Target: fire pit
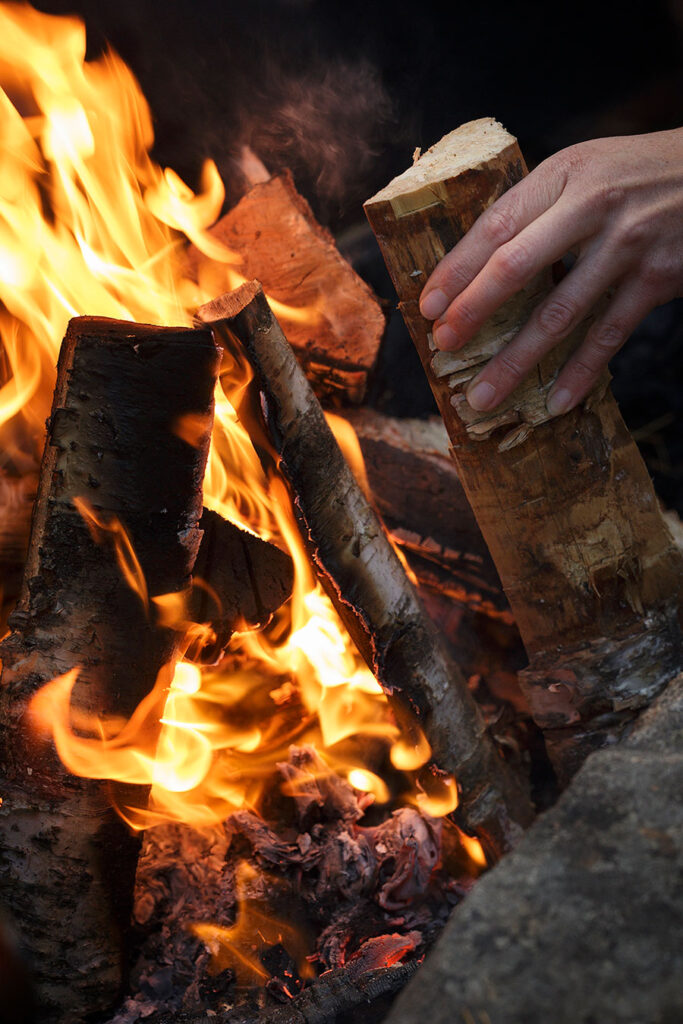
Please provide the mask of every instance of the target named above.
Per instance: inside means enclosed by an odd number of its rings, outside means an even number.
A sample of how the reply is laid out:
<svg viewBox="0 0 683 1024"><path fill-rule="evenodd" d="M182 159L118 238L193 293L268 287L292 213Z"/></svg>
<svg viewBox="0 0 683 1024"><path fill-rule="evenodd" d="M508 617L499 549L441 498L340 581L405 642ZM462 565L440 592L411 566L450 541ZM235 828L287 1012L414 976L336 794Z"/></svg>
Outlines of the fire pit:
<svg viewBox="0 0 683 1024"><path fill-rule="evenodd" d="M455 469L442 423L393 422L362 407L380 350L385 316L373 293L340 255L287 174L272 177L254 154L244 150L240 169L249 189L221 218L225 192L215 164L207 160L198 193L151 159L151 116L133 75L114 53L88 63L81 23L2 6L6 200L0 240L3 474L5 501L1 721L0 938L28 978L6 1002L11 1021L101 1021L359 1022L382 1017L485 868L506 855L592 749L617 740L681 667L677 612L681 557L665 526L637 451L605 389L557 425L544 414L544 396L558 367L549 362L495 422L471 416L461 390L479 362L508 339L548 280L499 317L459 365L442 365L414 305L417 293L438 256L525 167L514 139L489 118L463 127L366 205L451 438ZM585 487L569 470L594 459L586 514L575 514Z"/></svg>

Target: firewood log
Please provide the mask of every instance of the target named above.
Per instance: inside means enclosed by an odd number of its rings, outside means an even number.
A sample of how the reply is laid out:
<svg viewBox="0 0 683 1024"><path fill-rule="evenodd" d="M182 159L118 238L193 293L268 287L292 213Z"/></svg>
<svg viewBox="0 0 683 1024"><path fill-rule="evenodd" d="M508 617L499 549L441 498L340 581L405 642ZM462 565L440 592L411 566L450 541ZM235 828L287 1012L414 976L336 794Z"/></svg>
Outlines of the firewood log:
<svg viewBox="0 0 683 1024"><path fill-rule="evenodd" d="M244 405L238 410L254 439L260 425L259 447L269 447L292 491L295 511L316 570L358 648L393 703L398 720L405 723L414 714L419 719L432 746L435 761L440 768L456 774L462 794L460 812L467 828L475 831L494 858L511 845L531 815L528 799L506 768L486 732L484 722L458 669L449 659L374 511L354 478L326 422L324 414L257 282L250 282L199 309L198 322L213 325L216 338L227 347L233 359L248 360L254 375L253 383L244 390Z"/></svg>
<svg viewBox="0 0 683 1024"><path fill-rule="evenodd" d="M411 961L368 971L358 974L348 967L326 972L310 986L284 1006L269 1007L259 1012L238 1008L225 1011L212 1011L212 1016L202 1013L179 1013L176 1019L177 1024L255 1024L333 1024L359 1006L369 1006L383 997L401 990L416 973L419 965L417 961ZM150 1018L152 1024L163 1024L155 1015Z"/></svg>
<svg viewBox="0 0 683 1024"><path fill-rule="evenodd" d="M318 396L358 403L363 399L369 374L375 365L385 325L385 319L376 297L337 250L332 235L318 224L308 204L296 191L291 175L287 172L255 185L211 230L215 238L240 255L243 261L235 269L246 278L257 276L271 299L302 310L293 319L282 313L288 336ZM191 249L188 258L188 272L199 279L209 294L218 294L235 285L227 282L223 265L205 260L196 249Z"/></svg>
<svg viewBox="0 0 683 1024"><path fill-rule="evenodd" d="M293 583L293 567L291 557L274 546L226 521L215 512L204 509L199 525L203 535L193 572L194 579L209 585L208 589L202 586L193 586L189 608L192 621L210 623L217 637L202 654L200 660L213 660L224 649L234 630L265 625L274 613L291 595Z"/></svg>
<svg viewBox="0 0 683 1024"><path fill-rule="evenodd" d="M122 985L124 962L122 939L129 921L138 843L112 809L110 795L101 783L70 775L60 763L53 746L37 728L28 705L42 684L80 665L81 671L72 695L72 713L126 717L153 688L161 669L176 657L177 633L156 623L150 597L187 588L200 541L201 489L213 415L213 393L220 357L209 331L154 327L83 316L70 322L62 348L22 590L11 620L12 634L2 643L3 674L0 695L0 766L2 773L0 896L30 960L43 1021L78 1021L111 1007ZM116 520L125 526L140 567L129 557L127 581L108 537ZM188 414L205 424L192 445L180 437L173 424ZM73 500L84 501L102 527L88 526ZM125 804L125 787L115 797Z"/></svg>
<svg viewBox="0 0 683 1024"><path fill-rule="evenodd" d="M491 118L469 123L450 134L364 205L398 294L401 311L419 353L449 433L460 478L497 567L531 663L521 677L531 708L563 775L571 774L587 751L631 720L681 667L682 649L678 615L683 563L662 518L648 473L608 388L607 375L579 407L553 420L546 409L546 397L568 355L584 336L588 323L583 323L543 361L497 410L478 414L467 403L463 390L481 367L511 339L552 286L549 269L505 305L463 349L455 354L435 350L430 325L419 313L419 294L437 263L493 201L527 172L516 140Z"/></svg>

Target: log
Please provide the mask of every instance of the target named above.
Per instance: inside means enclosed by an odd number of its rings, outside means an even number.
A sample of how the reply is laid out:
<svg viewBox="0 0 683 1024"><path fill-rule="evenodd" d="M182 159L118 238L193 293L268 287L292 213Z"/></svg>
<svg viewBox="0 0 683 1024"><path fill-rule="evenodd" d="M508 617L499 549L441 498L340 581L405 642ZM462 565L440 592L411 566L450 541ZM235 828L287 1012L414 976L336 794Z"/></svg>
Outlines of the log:
<svg viewBox="0 0 683 1024"><path fill-rule="evenodd" d="M2 644L3 673L0 694L0 768L3 776L0 854L0 902L8 911L30 961L42 1021L79 1021L111 1007L121 988L124 971L123 937L129 921L138 843L112 808L111 795L101 783L70 775L32 716L30 701L42 684L80 665L81 671L72 695L72 712L125 718L154 687L161 670L177 657L178 633L156 624L149 597L187 589L200 542L201 490L213 414L213 393L220 358L209 331L138 325L88 316L71 321L62 347L22 590L11 620L12 633ZM124 524L139 564L128 554L129 580L124 579L112 539L116 522ZM180 438L173 425L185 415L202 418L205 428L191 445ZM113 797L124 805L131 792L119 786ZM92 509L90 527L73 503ZM160 712L166 694L159 688Z"/></svg>
<svg viewBox="0 0 683 1024"><path fill-rule="evenodd" d="M326 972L309 987L284 1006L272 1007L256 1012L243 1009L237 1009L207 1014L179 1013L176 1018L177 1024L257 1024L336 1024L342 1014L347 1014L356 1007L365 1006L371 1008L373 1003L400 990L416 973L419 966L417 960L358 973L348 967ZM155 1016L150 1021L155 1024ZM372 1019L379 1019L373 1014Z"/></svg>
<svg viewBox="0 0 683 1024"><path fill-rule="evenodd" d="M392 418L365 407L335 412L353 427L361 452L368 487L392 542L399 548L415 578L419 596L465 678L479 677L490 694L513 705L521 715L530 714L517 680L517 670L526 663L522 643L492 559L458 477L444 423L438 415L425 420ZM330 425L336 430L335 418Z"/></svg>
<svg viewBox="0 0 683 1024"><path fill-rule="evenodd" d="M324 414L257 282L250 282L199 309L197 322L213 325L216 337L240 364L247 359L254 376L238 412L261 448L269 447L292 491L295 512L314 566L360 652L392 701L399 722L410 730L416 714L430 742L439 768L456 775L462 795L460 814L466 828L477 833L490 856L495 858L511 846L532 815L527 797L500 758L486 732L484 722L458 669L449 659L377 517L352 474L326 422Z"/></svg>
<svg viewBox="0 0 683 1024"><path fill-rule="evenodd" d="M580 407L552 420L544 400L568 354L584 337L587 321L545 358L498 410L478 414L467 403L463 389L487 360L507 344L552 285L550 269L507 303L459 353L435 350L430 324L420 316L418 301L423 285L438 262L490 204L527 172L516 140L491 118L466 124L448 136L364 205L398 294L402 313L419 353L450 436L459 476L494 560L531 662L520 678L536 721L543 729L560 773L568 777L588 751L635 717L680 669L683 656L678 615L683 563L666 528L645 466L604 379Z"/></svg>
<svg viewBox="0 0 683 1024"><path fill-rule="evenodd" d="M288 315L286 310L278 309L291 342L317 394L322 397L356 403L362 402L370 374L376 362L385 326L385 319L376 297L337 250L332 235L317 223L308 204L296 191L291 175L287 172L254 186L211 230L212 235L243 259L236 269L245 278L258 277L269 297L285 305L303 309L303 314ZM188 256L187 273L199 280L206 295L218 295L235 285L234 269L226 271L225 265L203 257L197 249L191 249Z"/></svg>
<svg viewBox="0 0 683 1024"><path fill-rule="evenodd" d="M216 636L214 641L200 652L200 660L207 662L215 661L226 647L234 631L238 629L262 627L268 623L273 614L291 595L293 584L293 565L290 556L272 544L268 543L225 520L216 512L204 509L199 525L202 538L192 577L209 587L193 586L189 609L192 621L210 623Z"/></svg>

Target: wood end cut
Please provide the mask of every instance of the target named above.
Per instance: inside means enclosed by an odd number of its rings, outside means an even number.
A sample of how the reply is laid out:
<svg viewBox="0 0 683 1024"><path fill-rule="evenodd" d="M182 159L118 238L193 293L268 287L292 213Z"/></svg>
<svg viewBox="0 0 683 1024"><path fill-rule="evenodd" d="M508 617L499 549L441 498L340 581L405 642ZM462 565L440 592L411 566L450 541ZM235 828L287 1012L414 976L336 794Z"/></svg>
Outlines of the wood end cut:
<svg viewBox="0 0 683 1024"><path fill-rule="evenodd" d="M98 316L80 316L71 319L68 324L66 334L67 339L93 336L105 340L110 337L118 342L124 337L135 338L145 338L158 334L168 338L170 333L187 334L194 332L194 328L181 326L171 327L149 324Z"/></svg>
<svg viewBox="0 0 683 1024"><path fill-rule="evenodd" d="M366 208L377 203L390 202L395 208L397 203L408 208L394 211L399 215L403 212L411 212L426 205L424 191L433 191L432 203L440 201L439 189L445 179L453 178L464 172L478 167L495 158L517 140L494 118L487 117L465 123L447 135L425 152L405 171L397 177L364 204Z"/></svg>
<svg viewBox="0 0 683 1024"><path fill-rule="evenodd" d="M244 310L259 294L264 294L260 281L252 280L246 282L233 291L222 294L210 302L203 305L196 311L195 320L199 325L211 324L224 319L232 319Z"/></svg>

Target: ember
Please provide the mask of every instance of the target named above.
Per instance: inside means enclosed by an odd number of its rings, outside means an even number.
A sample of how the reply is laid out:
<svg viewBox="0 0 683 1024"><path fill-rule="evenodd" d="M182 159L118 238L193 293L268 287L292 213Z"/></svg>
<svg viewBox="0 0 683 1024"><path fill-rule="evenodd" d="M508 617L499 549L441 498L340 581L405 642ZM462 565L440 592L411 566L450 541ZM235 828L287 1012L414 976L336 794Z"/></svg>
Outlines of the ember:
<svg viewBox="0 0 683 1024"><path fill-rule="evenodd" d="M128 1024L153 1014L227 1008L239 998L274 1003L295 994L310 976L346 966L353 978L423 954L479 872L452 826L404 807L374 827L361 824L369 800L334 773L312 747L292 748L271 782L270 793L280 793L275 804L265 799L260 811L268 810L268 822L255 811L239 811L214 830L201 832L179 825L160 826L148 832L139 865L134 917L138 930L139 953L132 977L137 990L111 1024ZM257 984L265 985L267 997L254 991ZM297 779L295 792L287 785Z"/></svg>

